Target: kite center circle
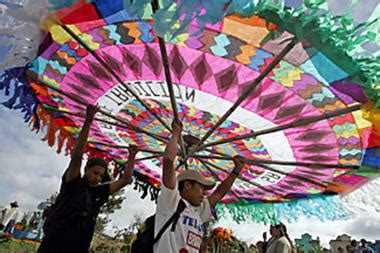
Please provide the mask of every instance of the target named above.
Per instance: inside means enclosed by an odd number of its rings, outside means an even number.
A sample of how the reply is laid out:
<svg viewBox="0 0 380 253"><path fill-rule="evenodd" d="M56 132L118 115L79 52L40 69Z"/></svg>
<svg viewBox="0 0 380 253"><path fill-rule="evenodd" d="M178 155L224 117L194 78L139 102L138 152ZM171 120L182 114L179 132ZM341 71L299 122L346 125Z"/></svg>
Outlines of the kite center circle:
<svg viewBox="0 0 380 253"><path fill-rule="evenodd" d="M190 149L196 145L196 144L200 142L200 138L196 137L192 135L188 134L189 135L185 135L184 134L183 139L185 143L186 152L188 153Z"/></svg>

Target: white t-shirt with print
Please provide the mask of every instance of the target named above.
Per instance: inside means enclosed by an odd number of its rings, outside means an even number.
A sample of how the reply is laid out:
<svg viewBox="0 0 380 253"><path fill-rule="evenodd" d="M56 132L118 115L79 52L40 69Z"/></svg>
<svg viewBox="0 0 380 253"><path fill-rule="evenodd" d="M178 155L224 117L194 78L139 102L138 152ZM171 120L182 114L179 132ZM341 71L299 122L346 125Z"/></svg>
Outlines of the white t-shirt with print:
<svg viewBox="0 0 380 253"><path fill-rule="evenodd" d="M192 253L199 252L205 228L204 227L204 223L210 219L211 215L211 210L209 202L207 198L205 198L199 207L195 207L183 199L186 206L185 210L182 213L176 225L174 233L171 230L171 224L166 230L158 242L154 246L154 253ZM155 221L155 237L160 230L169 218L173 215L176 210L181 197L177 188L177 181L175 187L173 190L166 188L162 183L160 193L158 200Z"/></svg>

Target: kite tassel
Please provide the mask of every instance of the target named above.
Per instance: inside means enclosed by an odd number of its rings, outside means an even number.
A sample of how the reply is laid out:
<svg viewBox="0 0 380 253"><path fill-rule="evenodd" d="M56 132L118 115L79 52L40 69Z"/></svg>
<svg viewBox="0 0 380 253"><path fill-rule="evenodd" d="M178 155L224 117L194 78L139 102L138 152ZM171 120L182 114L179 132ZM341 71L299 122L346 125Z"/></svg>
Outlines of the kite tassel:
<svg viewBox="0 0 380 253"><path fill-rule="evenodd" d="M148 192L149 193L151 201L153 201L157 202L158 195L159 193L159 189L158 189L153 185L149 183L144 181L140 178L140 174L135 171L134 176L134 186L133 188L135 191L142 192L142 195L139 197L142 199L146 198L148 196Z"/></svg>
<svg viewBox="0 0 380 253"><path fill-rule="evenodd" d="M225 217L229 216L238 223L249 221L266 224L278 223L280 221L294 222L298 221L301 216L317 218L322 221L327 220L341 220L349 218L353 214L343 206L338 200L338 196L320 196L314 198L295 200L290 202L268 203L252 203L248 204L228 203L219 203L216 208L216 213L218 217Z"/></svg>
<svg viewBox="0 0 380 253"><path fill-rule="evenodd" d="M28 81L25 76L25 72L28 67L18 67L5 70L3 74L0 77L0 90L4 90L4 95L10 98L1 104L10 109L19 110L24 114L24 118L25 122L27 122L34 118L37 118L37 109L38 101L36 96L33 90L30 86ZM34 120L34 127L39 128L38 120Z"/></svg>

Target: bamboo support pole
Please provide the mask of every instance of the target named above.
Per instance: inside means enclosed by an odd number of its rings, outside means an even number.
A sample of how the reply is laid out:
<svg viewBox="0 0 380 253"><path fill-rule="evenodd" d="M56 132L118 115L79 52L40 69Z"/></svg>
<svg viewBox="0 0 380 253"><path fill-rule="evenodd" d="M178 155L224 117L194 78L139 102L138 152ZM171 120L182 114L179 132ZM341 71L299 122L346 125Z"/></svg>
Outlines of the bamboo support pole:
<svg viewBox="0 0 380 253"><path fill-rule="evenodd" d="M148 156L143 158L136 159L137 162L147 160L155 159L161 157L161 154L157 154L157 155Z"/></svg>
<svg viewBox="0 0 380 253"><path fill-rule="evenodd" d="M346 108L327 113L317 116L310 117L297 120L288 124L282 126L278 126L263 130L260 130L255 132L226 139L214 142L200 146L198 150L202 150L204 148L231 142L239 140L252 138L258 136L272 133L288 129L293 128L299 127L314 123L319 121L338 116L353 112L361 109L361 105L353 105Z"/></svg>
<svg viewBox="0 0 380 253"><path fill-rule="evenodd" d="M94 143L97 144L114 148L121 149L126 149L130 146L126 145L123 145L109 144L97 141L95 141L90 143ZM161 151L148 150L146 149L138 149L139 152L144 152L154 154L156 154L161 156L165 153Z"/></svg>
<svg viewBox="0 0 380 253"><path fill-rule="evenodd" d="M278 170L266 165L267 164L261 163L256 163L249 159L245 159L245 161L248 165L249 164L261 167L267 170L281 174L287 176L294 178L301 181L306 182L319 186L323 188L327 188L327 186L325 185L310 179L302 176L296 175ZM215 156L217 157L203 156L194 156L195 158L202 159L217 159L228 160L232 160L232 158L228 157L223 157Z"/></svg>
<svg viewBox="0 0 380 253"><path fill-rule="evenodd" d="M178 110L175 96L173 86L170 70L169 65L167 53L165 40L162 38L157 36L159 43L160 51L164 68L165 76L168 89L170 97L171 106L173 111L174 119L174 121L180 124L180 119L178 115ZM183 156L186 156L186 151L183 138L181 133L179 139L179 143L181 148L181 152ZM154 13L158 10L159 6L158 0L153 0L151 5L152 7L153 13ZM186 159L184 162L186 169L188 169L188 165Z"/></svg>
<svg viewBox="0 0 380 253"><path fill-rule="evenodd" d="M273 194L277 197L284 198L282 199L287 199L286 197L281 194L279 194L267 189L259 184L251 181L241 176L238 176L237 178L262 190L263 191L267 192L271 194ZM205 163L218 170L223 171L226 173L230 173L229 172L217 165L206 161L202 161Z"/></svg>
<svg viewBox="0 0 380 253"><path fill-rule="evenodd" d="M251 159L245 158L245 162L248 164L254 165L269 164L281 165L290 166L299 166L311 168L333 169L337 168L348 169L358 169L361 167L357 165L335 164L313 163L296 162L286 161L267 160L259 159ZM197 155L192 155L192 157L197 158L215 159L224 160L233 160L233 157L227 156L220 156L222 155L217 156Z"/></svg>

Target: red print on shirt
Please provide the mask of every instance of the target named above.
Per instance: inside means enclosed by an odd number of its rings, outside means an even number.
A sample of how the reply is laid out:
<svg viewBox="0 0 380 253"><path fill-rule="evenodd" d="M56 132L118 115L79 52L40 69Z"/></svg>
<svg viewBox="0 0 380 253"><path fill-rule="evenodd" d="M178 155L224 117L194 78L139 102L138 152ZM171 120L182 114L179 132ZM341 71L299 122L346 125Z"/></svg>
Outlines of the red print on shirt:
<svg viewBox="0 0 380 253"><path fill-rule="evenodd" d="M202 241L202 236L191 231L189 231L187 237L187 239L186 244L191 247L197 250L200 250L200 248Z"/></svg>

